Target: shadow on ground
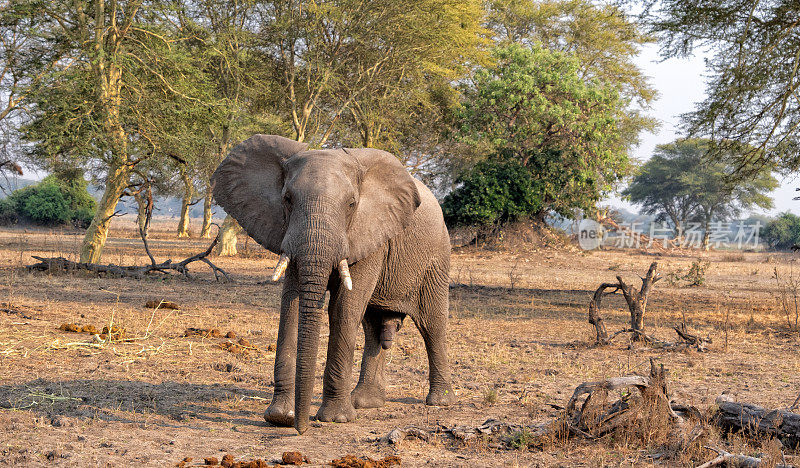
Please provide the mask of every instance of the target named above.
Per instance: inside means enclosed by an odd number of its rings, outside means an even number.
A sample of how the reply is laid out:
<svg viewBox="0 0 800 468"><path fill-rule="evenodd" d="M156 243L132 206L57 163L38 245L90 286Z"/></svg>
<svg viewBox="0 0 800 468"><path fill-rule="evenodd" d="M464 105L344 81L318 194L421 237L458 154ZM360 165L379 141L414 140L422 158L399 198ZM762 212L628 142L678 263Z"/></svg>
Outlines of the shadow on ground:
<svg viewBox="0 0 800 468"><path fill-rule="evenodd" d="M173 382L165 382L158 384L125 380L84 379L61 381L41 379L36 379L24 383L0 386L0 408L33 411L50 420L53 425L59 425L60 417L101 420L137 424L145 422L149 425L178 428L191 426L192 419L235 426L267 426L262 417L262 412L230 408L253 406L239 403L248 399L257 400L266 408L272 396L271 392L246 389L231 385L213 384L209 385Z"/></svg>

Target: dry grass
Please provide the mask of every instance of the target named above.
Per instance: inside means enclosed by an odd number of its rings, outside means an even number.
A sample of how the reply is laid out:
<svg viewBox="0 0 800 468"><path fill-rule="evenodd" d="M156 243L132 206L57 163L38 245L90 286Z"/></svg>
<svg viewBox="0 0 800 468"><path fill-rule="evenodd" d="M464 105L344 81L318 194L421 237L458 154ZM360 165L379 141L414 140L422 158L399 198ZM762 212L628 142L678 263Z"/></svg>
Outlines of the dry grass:
<svg viewBox="0 0 800 468"><path fill-rule="evenodd" d="M647 457L659 451L641 438L557 443L540 450L498 450L488 443L460 445L442 436L427 442L409 440L397 447L374 442L398 426L479 425L490 416L522 425L557 416L551 404L562 406L579 383L648 370L650 356L669 367L673 398L707 409L722 391L732 392L738 399L770 407L791 406L800 385L800 339L788 329L773 271L786 278L791 270L792 254L712 253L701 256L709 265L701 288L660 282L652 292L645 322L649 334L673 341L672 327L685 318L692 331L714 338L710 353L629 350L623 341L604 348L592 348L593 330L587 321L587 303L597 285L618 275L633 281L656 258L662 271L688 271L697 255L655 256L634 252L543 251L514 254L465 249L454 252L452 266L450 351L458 404L449 408L425 408L427 364L423 342L412 326L404 327L390 352L387 365L388 401L386 408L360 411L356 423L316 425L300 437L292 429L267 427L260 417L272 394L273 345L277 336L279 285L259 285L277 258L242 237L242 257L214 259L238 281L231 285L217 284L203 266L197 266L198 281L156 277L142 281L75 275L29 274L19 267L31 263L30 255L61 255L74 260L80 238L78 232L0 230L0 301L10 305L0 312L0 409L0 423L5 435L0 443L0 464L92 466L111 463L119 466L173 464L189 455L197 460L230 452L237 457L278 459L285 450L299 450L318 464L350 453L377 458L398 454L405 465L522 466L623 466L657 464L681 466L714 454L702 452L655 461ZM167 222L155 225L150 241L158 260L184 258L204 249L208 239L175 239ZM132 226L119 222L106 247L104 261L122 264L143 264L146 260ZM56 330L63 322L124 327L134 341L93 343L90 336ZM182 336L188 327L235 331L257 350L235 355L217 347L225 339ZM602 310L609 331L623 328L630 317L621 297L607 297ZM727 451L776 453L774 443L733 439L725 443ZM148 300L166 300L182 305L180 310L145 309ZM316 406L320 403L321 373L326 345L320 345Z"/></svg>

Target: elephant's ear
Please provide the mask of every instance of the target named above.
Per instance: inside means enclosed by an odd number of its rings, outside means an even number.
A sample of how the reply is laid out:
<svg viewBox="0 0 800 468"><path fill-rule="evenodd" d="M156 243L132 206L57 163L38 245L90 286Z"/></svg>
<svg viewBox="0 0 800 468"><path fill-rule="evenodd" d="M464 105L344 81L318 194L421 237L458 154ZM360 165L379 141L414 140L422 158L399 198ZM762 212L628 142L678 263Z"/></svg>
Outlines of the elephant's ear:
<svg viewBox="0 0 800 468"><path fill-rule="evenodd" d="M283 161L293 155L307 149L307 144L278 136L258 134L250 138L233 148L216 170L212 177L213 193L216 202L230 215L235 219L253 239L272 252L279 253L286 229L281 194L284 182Z"/></svg>
<svg viewBox="0 0 800 468"><path fill-rule="evenodd" d="M362 170L357 206L348 230L349 244L349 262L353 263L367 256L376 250L389 239L400 233L408 224L421 201L420 196L414 180L395 156L384 151L372 149L347 149L357 159Z"/></svg>

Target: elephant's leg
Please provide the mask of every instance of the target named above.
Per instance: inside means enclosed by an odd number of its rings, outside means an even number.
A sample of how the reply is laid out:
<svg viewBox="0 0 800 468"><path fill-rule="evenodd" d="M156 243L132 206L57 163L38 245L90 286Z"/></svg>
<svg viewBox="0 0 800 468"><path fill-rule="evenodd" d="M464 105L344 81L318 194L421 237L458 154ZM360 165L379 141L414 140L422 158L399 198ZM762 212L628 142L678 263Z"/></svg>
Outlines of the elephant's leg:
<svg viewBox="0 0 800 468"><path fill-rule="evenodd" d="M359 327L364 317L367 304L374 290L378 275L378 265L366 264L355 264L351 270L353 290L349 291L337 285L331 288L331 297L329 311L329 321L330 329L325 370L323 380L323 401L315 419L328 422L348 422L355 419L356 412L351 400L351 382L356 335Z"/></svg>
<svg viewBox="0 0 800 468"><path fill-rule="evenodd" d="M364 328L365 342L358 384L351 394L351 399L355 408L376 408L384 406L386 398L384 373L385 359L385 351L381 344L381 334L383 327L383 315L380 311L368 309L362 322Z"/></svg>
<svg viewBox="0 0 800 468"><path fill-rule="evenodd" d="M299 306L296 271L290 266L287 272L283 288L274 369L274 392L272 401L264 414L265 421L282 426L292 426L294 421L295 370L297 345Z"/></svg>
<svg viewBox="0 0 800 468"><path fill-rule="evenodd" d="M447 330L449 299L448 284L445 276L435 270L430 270L425 276L420 293L420 307L419 316L415 318L415 323L420 332L425 343L429 366L429 378L430 388L426 400L426 405L435 406L447 406L455 403L456 397L451 385L451 377L447 353Z"/></svg>

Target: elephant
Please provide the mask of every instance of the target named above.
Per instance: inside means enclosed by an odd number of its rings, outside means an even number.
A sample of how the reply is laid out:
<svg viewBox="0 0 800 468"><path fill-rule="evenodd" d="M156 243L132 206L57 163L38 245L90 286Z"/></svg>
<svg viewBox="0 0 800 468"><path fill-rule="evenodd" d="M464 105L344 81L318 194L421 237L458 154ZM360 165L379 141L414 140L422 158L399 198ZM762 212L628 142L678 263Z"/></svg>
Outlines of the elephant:
<svg viewBox="0 0 800 468"><path fill-rule="evenodd" d="M307 431L326 290L330 292L328 305L329 337L323 381L322 402L315 419L327 422L347 422L355 420L357 408L381 408L386 401L385 356L406 315L410 317L424 339L429 367L429 388L426 405L445 406L455 403L447 354L450 242L439 204L429 189L409 174L397 158L388 152L370 148L309 150L307 145L281 136L256 134L232 149L212 176L214 200L257 242L280 257L272 278L276 281L284 275L274 371L274 395L263 417L271 424L293 426L301 434ZM356 335L361 324L365 337L360 375L356 387L350 391Z"/></svg>

